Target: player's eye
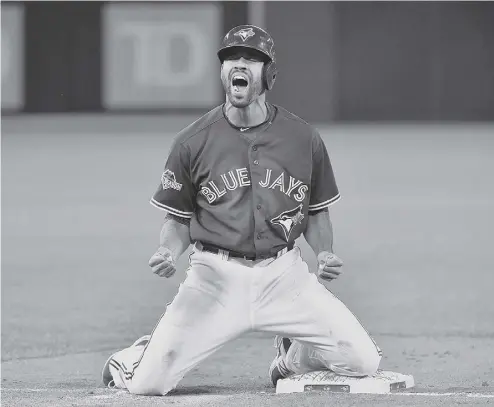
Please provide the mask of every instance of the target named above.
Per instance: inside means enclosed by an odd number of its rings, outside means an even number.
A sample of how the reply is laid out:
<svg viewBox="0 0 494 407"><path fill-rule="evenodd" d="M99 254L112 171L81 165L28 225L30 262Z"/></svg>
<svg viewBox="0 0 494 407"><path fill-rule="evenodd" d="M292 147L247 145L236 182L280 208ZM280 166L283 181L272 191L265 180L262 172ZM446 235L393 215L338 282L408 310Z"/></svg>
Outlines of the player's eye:
<svg viewBox="0 0 494 407"><path fill-rule="evenodd" d="M246 59L250 60L248 61L257 62L263 62L263 61L262 57L255 55L249 55L251 56L247 56Z"/></svg>
<svg viewBox="0 0 494 407"><path fill-rule="evenodd" d="M262 56L258 55L257 54L243 51L244 52L239 52L233 53L229 55L225 58L225 60L234 61L243 58L246 60L253 62L263 62L263 60Z"/></svg>

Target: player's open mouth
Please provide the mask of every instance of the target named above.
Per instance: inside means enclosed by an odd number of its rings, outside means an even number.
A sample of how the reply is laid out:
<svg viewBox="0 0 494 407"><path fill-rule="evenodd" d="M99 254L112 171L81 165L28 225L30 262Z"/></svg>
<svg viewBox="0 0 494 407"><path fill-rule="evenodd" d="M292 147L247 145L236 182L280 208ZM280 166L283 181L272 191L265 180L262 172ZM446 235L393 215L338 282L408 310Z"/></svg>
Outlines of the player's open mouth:
<svg viewBox="0 0 494 407"><path fill-rule="evenodd" d="M235 74L232 79L232 84L234 91L238 92L244 90L248 85L248 80L244 75L236 74Z"/></svg>

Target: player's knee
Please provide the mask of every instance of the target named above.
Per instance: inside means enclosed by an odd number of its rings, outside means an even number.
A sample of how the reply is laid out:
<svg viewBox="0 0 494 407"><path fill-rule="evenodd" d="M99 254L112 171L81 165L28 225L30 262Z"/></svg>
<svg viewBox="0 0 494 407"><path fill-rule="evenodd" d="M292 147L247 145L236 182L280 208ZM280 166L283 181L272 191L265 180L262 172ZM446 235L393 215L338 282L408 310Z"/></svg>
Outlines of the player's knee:
<svg viewBox="0 0 494 407"><path fill-rule="evenodd" d="M139 395L152 396L162 396L166 394L165 390L162 385L162 378L157 379L156 377L146 377L143 375L135 374L129 384L128 389L131 394Z"/></svg>
<svg viewBox="0 0 494 407"><path fill-rule="evenodd" d="M128 389L131 394L149 396L163 396L167 393L164 392L159 388L155 386L148 383L144 384L145 383L139 383L128 387L130 388Z"/></svg>
<svg viewBox="0 0 494 407"><path fill-rule="evenodd" d="M141 366L135 369L129 389L130 393L138 395L159 396L163 396L176 387L179 380L174 373L174 366L177 356L177 351L171 350L164 354L159 365L151 371L151 374L146 374L145 370L140 369Z"/></svg>
<svg viewBox="0 0 494 407"><path fill-rule="evenodd" d="M355 367L354 367L356 371L360 374L364 376L368 376L372 375L376 373L379 367L381 361L381 357L380 353L375 349L371 350L373 351L369 351L364 354L360 355L359 361Z"/></svg>
<svg viewBox="0 0 494 407"><path fill-rule="evenodd" d="M138 376L133 378L131 384L128 388L129 392L136 395L157 396L164 396L175 387L175 384L170 381L168 377L160 377L159 379L149 380L143 380Z"/></svg>

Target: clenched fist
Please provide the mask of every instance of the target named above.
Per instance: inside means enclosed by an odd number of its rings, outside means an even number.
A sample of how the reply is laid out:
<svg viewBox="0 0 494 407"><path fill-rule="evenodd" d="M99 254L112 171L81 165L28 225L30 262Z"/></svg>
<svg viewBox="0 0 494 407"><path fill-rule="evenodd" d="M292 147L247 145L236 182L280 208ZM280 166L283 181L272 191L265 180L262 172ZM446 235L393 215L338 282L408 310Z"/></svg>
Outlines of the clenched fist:
<svg viewBox="0 0 494 407"><path fill-rule="evenodd" d="M322 279L327 281L331 281L335 279L342 273L342 269L343 263L339 257L332 253L326 251L322 251L317 257L318 263L318 276Z"/></svg>
<svg viewBox="0 0 494 407"><path fill-rule="evenodd" d="M149 265L152 269L153 273L157 274L159 276L168 278L174 275L176 271L176 266L172 254L170 250L164 247L160 247L155 254L151 257L149 261Z"/></svg>

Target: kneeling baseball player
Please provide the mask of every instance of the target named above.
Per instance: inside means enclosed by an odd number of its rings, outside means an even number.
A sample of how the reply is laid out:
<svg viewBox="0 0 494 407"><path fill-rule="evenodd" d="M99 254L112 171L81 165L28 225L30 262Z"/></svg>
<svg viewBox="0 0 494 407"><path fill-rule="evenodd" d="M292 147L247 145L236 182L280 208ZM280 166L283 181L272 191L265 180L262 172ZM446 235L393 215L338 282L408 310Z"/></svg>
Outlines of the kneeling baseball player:
<svg viewBox="0 0 494 407"><path fill-rule="evenodd" d="M330 370L340 375L357 377L375 374L380 363L381 351L353 313L318 280L332 281L342 273L342 261L332 252L333 234L328 208L340 198L326 147L316 129L290 112L266 101L266 93L273 88L277 72L274 43L270 35L256 26L246 25L234 28L225 36L218 56L221 62L221 79L226 95L225 103L215 108L180 132L174 140L157 190L150 203L166 212L159 248L148 263L157 276L168 277L174 275L177 259L193 244L185 280L152 332L109 358L103 369L103 384L141 395L164 395L176 387L185 374L228 342L247 332L260 331L274 333L277 353L268 371L274 385L281 378L317 370ZM302 234L317 256L319 267L317 275L311 273L294 241Z"/></svg>

